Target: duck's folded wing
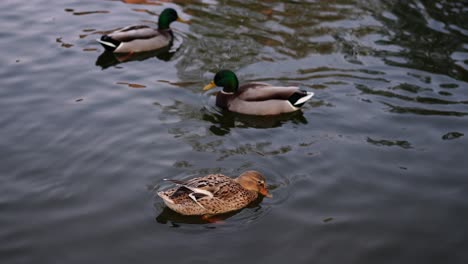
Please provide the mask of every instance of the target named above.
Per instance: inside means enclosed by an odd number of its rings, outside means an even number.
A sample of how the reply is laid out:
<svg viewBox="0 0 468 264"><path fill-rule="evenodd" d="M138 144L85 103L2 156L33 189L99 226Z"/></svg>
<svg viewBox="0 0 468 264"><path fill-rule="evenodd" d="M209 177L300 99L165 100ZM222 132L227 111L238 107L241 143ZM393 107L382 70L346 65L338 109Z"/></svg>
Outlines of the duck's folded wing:
<svg viewBox="0 0 468 264"><path fill-rule="evenodd" d="M246 101L238 99L235 99L229 103L228 109L231 111L243 114L252 115L275 115L292 112L298 110L298 108L294 106L287 100L276 100L254 101Z"/></svg>
<svg viewBox="0 0 468 264"><path fill-rule="evenodd" d="M193 193L195 197L199 198L204 197L212 198L213 194L211 190L207 190L206 188L201 188L196 186L196 185L189 183L191 182L186 182L178 180L168 179L164 179L164 180L172 182L181 186L175 191L173 195L178 195L185 194L183 193L189 194Z"/></svg>
<svg viewBox="0 0 468 264"><path fill-rule="evenodd" d="M145 39L152 38L160 34L159 31L148 26L142 25L138 25L140 26L133 26L127 27L109 34L110 37L116 40L123 42L128 42L137 39Z"/></svg>
<svg viewBox="0 0 468 264"><path fill-rule="evenodd" d="M284 87L276 86L272 86L268 84L254 82L256 83L249 83L242 85L239 89L240 93L239 94L239 98L245 101L253 101L278 100L286 100L293 94L299 90L299 87L290 86Z"/></svg>

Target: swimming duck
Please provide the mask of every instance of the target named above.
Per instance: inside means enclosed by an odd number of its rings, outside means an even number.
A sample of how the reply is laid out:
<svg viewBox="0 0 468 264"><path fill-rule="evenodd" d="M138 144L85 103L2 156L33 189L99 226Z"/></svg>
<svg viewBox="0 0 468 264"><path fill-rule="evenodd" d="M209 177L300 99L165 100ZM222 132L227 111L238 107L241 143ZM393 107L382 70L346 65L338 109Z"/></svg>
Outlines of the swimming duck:
<svg viewBox="0 0 468 264"><path fill-rule="evenodd" d="M129 26L111 33L107 35L103 35L100 39L97 40L106 50L117 53L128 53L149 51L158 49L170 45L173 39L173 33L169 26L174 21L186 22L180 18L175 10L171 8L167 8L160 14L158 22L158 30L145 25Z"/></svg>
<svg viewBox="0 0 468 264"><path fill-rule="evenodd" d="M183 215L196 215L211 216L241 209L257 199L259 193L267 197L272 197L268 192L265 181L265 177L260 173L256 171L246 171L236 178L231 178L221 174L211 174L206 176L194 178L188 181L184 181L165 179L178 185L179 186L163 191L157 193L169 208Z"/></svg>
<svg viewBox="0 0 468 264"><path fill-rule="evenodd" d="M216 99L216 105L227 110L234 112L251 115L275 115L297 111L302 105L314 95L314 93L299 89L298 87L290 86L285 87L273 86L267 83L253 82L244 84L239 87L239 82L235 73L229 70L221 70L214 75L214 80L204 87L203 90L206 91L218 86L223 87L222 91L217 94Z"/></svg>

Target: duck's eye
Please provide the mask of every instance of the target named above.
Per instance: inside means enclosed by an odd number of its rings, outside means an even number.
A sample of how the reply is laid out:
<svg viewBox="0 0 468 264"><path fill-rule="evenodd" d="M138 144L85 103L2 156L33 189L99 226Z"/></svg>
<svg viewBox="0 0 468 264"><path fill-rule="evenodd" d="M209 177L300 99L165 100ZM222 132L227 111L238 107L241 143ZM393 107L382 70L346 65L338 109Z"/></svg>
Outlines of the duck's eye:
<svg viewBox="0 0 468 264"><path fill-rule="evenodd" d="M262 181L258 180L260 181L256 182L260 185L263 184Z"/></svg>

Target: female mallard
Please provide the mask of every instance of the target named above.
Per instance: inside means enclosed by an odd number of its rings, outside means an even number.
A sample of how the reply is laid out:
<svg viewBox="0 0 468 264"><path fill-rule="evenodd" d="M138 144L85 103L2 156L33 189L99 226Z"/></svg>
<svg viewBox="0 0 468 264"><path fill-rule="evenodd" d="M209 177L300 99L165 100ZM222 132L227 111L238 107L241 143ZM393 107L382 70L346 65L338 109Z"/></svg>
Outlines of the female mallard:
<svg viewBox="0 0 468 264"><path fill-rule="evenodd" d="M179 186L165 191L158 192L158 194L169 208L183 215L211 215L220 214L241 209L257 199L259 193L268 197L272 197L266 188L265 177L257 171L247 171L234 179L221 174L213 174L202 177L194 178L187 181L167 180L177 184Z"/></svg>
<svg viewBox="0 0 468 264"><path fill-rule="evenodd" d="M314 93L305 91L293 86L279 87L264 83L256 82L247 83L240 86L235 73L229 70L222 70L215 74L214 80L204 87L203 90L206 91L218 86L223 87L223 90L216 95L216 105L222 108L238 113L252 115L274 115L296 111L308 100L314 95Z"/></svg>
<svg viewBox="0 0 468 264"><path fill-rule="evenodd" d="M128 53L149 51L158 49L170 45L173 39L173 33L169 26L174 21L186 22L180 18L175 10L171 8L168 8L163 11L159 17L158 26L158 30L145 25L130 26L116 31L108 35L104 35L97 41L102 44L106 50L117 53Z"/></svg>

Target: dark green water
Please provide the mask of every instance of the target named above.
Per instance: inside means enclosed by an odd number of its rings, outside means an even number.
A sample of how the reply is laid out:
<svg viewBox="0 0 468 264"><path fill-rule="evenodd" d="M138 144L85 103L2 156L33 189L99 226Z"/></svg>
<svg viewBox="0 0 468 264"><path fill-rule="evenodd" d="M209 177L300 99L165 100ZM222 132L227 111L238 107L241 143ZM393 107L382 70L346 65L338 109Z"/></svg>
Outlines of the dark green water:
<svg viewBox="0 0 468 264"><path fill-rule="evenodd" d="M170 3L135 1L143 4L130 4L119 1L8 1L0 1L1 47L0 132L0 263L376 263L468 263L468 14L468 3L464 1L264 1L177 1ZM233 176L252 168L266 174L274 198L262 200L217 224L203 224L198 219L179 216L164 208L162 201L154 197L155 191L166 187L161 180L167 177L181 179L217 172ZM280 85L298 85L317 94L299 113L272 118L256 118L223 112L215 106L213 93L203 93L201 89L221 67L236 70L241 81L263 81ZM164 7L173 7L192 24L173 23L177 39L171 50L145 56L120 64L95 41L103 32L127 25L143 23L152 25Z"/></svg>

